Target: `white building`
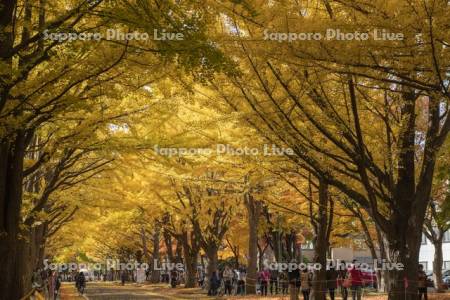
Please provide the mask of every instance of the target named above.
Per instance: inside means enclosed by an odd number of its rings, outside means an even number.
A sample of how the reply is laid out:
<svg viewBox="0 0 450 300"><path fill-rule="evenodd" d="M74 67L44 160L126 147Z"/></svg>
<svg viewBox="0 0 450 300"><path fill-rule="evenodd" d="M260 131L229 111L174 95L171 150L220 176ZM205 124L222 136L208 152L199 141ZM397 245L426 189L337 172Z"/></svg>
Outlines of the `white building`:
<svg viewBox="0 0 450 300"><path fill-rule="evenodd" d="M434 245L428 240L424 234L422 236L422 244L420 249L419 258L419 263L423 265L426 271L433 271L433 267L434 253L435 252ZM443 270L450 270L450 231L446 231L444 235L442 250L443 254Z"/></svg>
<svg viewBox="0 0 450 300"><path fill-rule="evenodd" d="M367 250L363 250L357 251L350 248L332 248L331 253L332 259L339 259L349 261L356 259L360 262L368 263L370 266L372 258L370 252ZM432 272L433 268L434 252L435 252L434 245L422 234L422 244L420 249L419 258L419 263L423 265L426 272ZM443 270L450 270L450 231L448 231L444 234L442 250L443 254Z"/></svg>
<svg viewBox="0 0 450 300"><path fill-rule="evenodd" d="M350 262L354 259L358 260L361 263L366 263L371 267L373 264L373 259L369 250L355 250L351 248L343 247L341 248L331 248L331 259L336 260L336 259L343 260ZM422 234L422 243L419 255L419 263L423 265L426 272L433 272L434 249L434 245ZM443 270L450 270L450 230L445 232L443 240ZM314 250L312 242L308 241L301 245L301 256L308 261L313 261L314 255ZM274 255L269 246L264 257L270 261L274 261ZM380 252L376 249L378 257Z"/></svg>

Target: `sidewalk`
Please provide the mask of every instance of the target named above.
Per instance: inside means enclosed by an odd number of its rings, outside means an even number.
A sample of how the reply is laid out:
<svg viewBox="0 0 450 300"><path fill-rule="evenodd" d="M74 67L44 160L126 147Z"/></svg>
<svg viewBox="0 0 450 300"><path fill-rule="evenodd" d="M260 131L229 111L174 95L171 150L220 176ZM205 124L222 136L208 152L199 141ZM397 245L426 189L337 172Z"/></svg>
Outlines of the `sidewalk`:
<svg viewBox="0 0 450 300"><path fill-rule="evenodd" d="M82 300L87 299L83 297L78 295L78 293L73 283L63 283L61 286L60 290L61 294L59 299L64 300Z"/></svg>

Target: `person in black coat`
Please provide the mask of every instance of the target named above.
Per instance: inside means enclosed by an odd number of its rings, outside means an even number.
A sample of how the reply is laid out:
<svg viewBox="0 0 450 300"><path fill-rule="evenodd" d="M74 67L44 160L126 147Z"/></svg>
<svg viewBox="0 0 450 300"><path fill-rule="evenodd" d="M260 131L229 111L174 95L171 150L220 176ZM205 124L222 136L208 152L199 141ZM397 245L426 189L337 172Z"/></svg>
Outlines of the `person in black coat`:
<svg viewBox="0 0 450 300"><path fill-rule="evenodd" d="M76 277L76 287L78 291L81 295L84 293L85 286L86 284L86 280L85 276L83 272L79 272L79 273Z"/></svg>
<svg viewBox="0 0 450 300"><path fill-rule="evenodd" d="M210 284L208 294L209 296L213 296L217 295L217 291L220 286L220 280L218 276L216 271L213 271L210 278Z"/></svg>
<svg viewBox="0 0 450 300"><path fill-rule="evenodd" d="M333 265L330 265L326 272L326 284L330 295L330 299L333 300L335 299L335 291L337 287L337 283L338 273L334 267Z"/></svg>
<svg viewBox="0 0 450 300"><path fill-rule="evenodd" d="M59 275L57 275L55 279L54 294L54 300L56 300L58 296L61 285L61 276Z"/></svg>
<svg viewBox="0 0 450 300"><path fill-rule="evenodd" d="M291 291L290 293L292 293L292 290L295 294L295 297L298 297L298 291L300 287L300 271L297 267L296 269L288 271L288 277L289 287ZM295 260L290 262L294 262L295 264Z"/></svg>

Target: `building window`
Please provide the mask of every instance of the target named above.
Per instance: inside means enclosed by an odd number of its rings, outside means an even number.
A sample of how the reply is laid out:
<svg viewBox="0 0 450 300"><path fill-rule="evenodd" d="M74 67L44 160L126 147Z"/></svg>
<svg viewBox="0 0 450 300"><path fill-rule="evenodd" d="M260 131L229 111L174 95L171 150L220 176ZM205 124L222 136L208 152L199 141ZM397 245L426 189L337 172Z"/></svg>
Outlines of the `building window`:
<svg viewBox="0 0 450 300"><path fill-rule="evenodd" d="M450 230L447 230L444 234L443 238L443 242L447 243L450 242Z"/></svg>
<svg viewBox="0 0 450 300"><path fill-rule="evenodd" d="M426 235L422 233L422 239L421 243L422 245L426 245L427 244L427 240Z"/></svg>
<svg viewBox="0 0 450 300"><path fill-rule="evenodd" d="M444 261L443 264L443 269L446 270L450 270L450 261Z"/></svg>
<svg viewBox="0 0 450 300"><path fill-rule="evenodd" d="M425 272L428 271L428 266L427 268L428 263L426 262L418 262L420 263L418 264L423 266L423 269Z"/></svg>

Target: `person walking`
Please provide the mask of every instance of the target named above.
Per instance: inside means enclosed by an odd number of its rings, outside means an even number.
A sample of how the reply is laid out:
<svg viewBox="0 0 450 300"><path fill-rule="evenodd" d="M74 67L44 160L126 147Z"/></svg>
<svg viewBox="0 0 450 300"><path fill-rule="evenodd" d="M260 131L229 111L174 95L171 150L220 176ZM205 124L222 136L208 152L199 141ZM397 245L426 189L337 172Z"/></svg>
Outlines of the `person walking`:
<svg viewBox="0 0 450 300"><path fill-rule="evenodd" d="M220 280L218 276L216 271L213 271L212 273L209 281L209 285L208 296L215 296L217 295L217 291L220 286Z"/></svg>
<svg viewBox="0 0 450 300"><path fill-rule="evenodd" d="M56 300L59 294L60 286L61 288L61 276L58 274L55 279L54 290L54 300Z"/></svg>
<svg viewBox="0 0 450 300"><path fill-rule="evenodd" d="M358 265L358 262L355 260L353 260L353 265L349 272L349 274L351 282L352 300L361 300L362 296L363 277Z"/></svg>
<svg viewBox="0 0 450 300"><path fill-rule="evenodd" d="M422 300L422 295L424 300L428 300L427 293L427 276L423 269L423 265L421 263L418 267L418 286L419 300Z"/></svg>
<svg viewBox="0 0 450 300"><path fill-rule="evenodd" d="M287 272L281 272L280 277L279 275L280 282L281 292L284 296L285 295L288 293L288 277L286 273Z"/></svg>
<svg viewBox="0 0 450 300"><path fill-rule="evenodd" d="M82 294L83 296L85 288L86 284L86 279L84 273L80 271L76 277L76 286L77 290L81 296Z"/></svg>
<svg viewBox="0 0 450 300"><path fill-rule="evenodd" d="M311 287L311 282L312 274L309 272L307 268L306 268L304 269L303 269L301 274L300 276L300 280L301 286L300 286L304 300L309 300L310 291Z"/></svg>
<svg viewBox="0 0 450 300"><path fill-rule="evenodd" d="M269 280L270 280L270 274L268 270L266 269L264 269L264 270L260 272L259 276L261 287L261 295L263 296L267 296Z"/></svg>
<svg viewBox="0 0 450 300"><path fill-rule="evenodd" d="M125 283L127 280L127 272L124 270L122 270L121 275L121 284L124 285L125 285Z"/></svg>
<svg viewBox="0 0 450 300"><path fill-rule="evenodd" d="M170 273L170 283L172 288L175 288L177 286L179 279L179 275L177 271L178 270L172 270Z"/></svg>
<svg viewBox="0 0 450 300"><path fill-rule="evenodd" d="M244 278L245 274L243 269L238 269L236 270L237 278L237 286L236 295L245 295L245 283Z"/></svg>
<svg viewBox="0 0 450 300"><path fill-rule="evenodd" d="M343 261L339 264L338 273L338 282L339 282L342 299L343 300L347 300L348 296L348 287L350 287L348 276L347 268L346 263L347 262Z"/></svg>
<svg viewBox="0 0 450 300"><path fill-rule="evenodd" d="M197 273L197 278L198 286L201 288L205 287L204 286L204 281L205 277L204 274L203 269L199 269Z"/></svg>
<svg viewBox="0 0 450 300"><path fill-rule="evenodd" d="M331 263L327 271L326 272L326 284L330 295L330 299L333 300L335 299L335 291L337 287L337 283L338 273L332 264Z"/></svg>
<svg viewBox="0 0 450 300"><path fill-rule="evenodd" d="M287 274L289 289L290 299L293 300L297 300L298 298L299 288L301 287L300 282L301 281L300 276L301 278L300 272L298 268L294 268L294 269L289 270ZM296 262L294 259L290 261L291 263L296 264Z"/></svg>
<svg viewBox="0 0 450 300"><path fill-rule="evenodd" d="M224 270L222 275L224 282L224 292L225 296L227 294L231 296L232 292L232 288L233 272L229 266L227 265Z"/></svg>
<svg viewBox="0 0 450 300"><path fill-rule="evenodd" d="M273 269L271 270L270 271L270 291L271 295L276 295L278 292L278 287L279 273L277 269Z"/></svg>

